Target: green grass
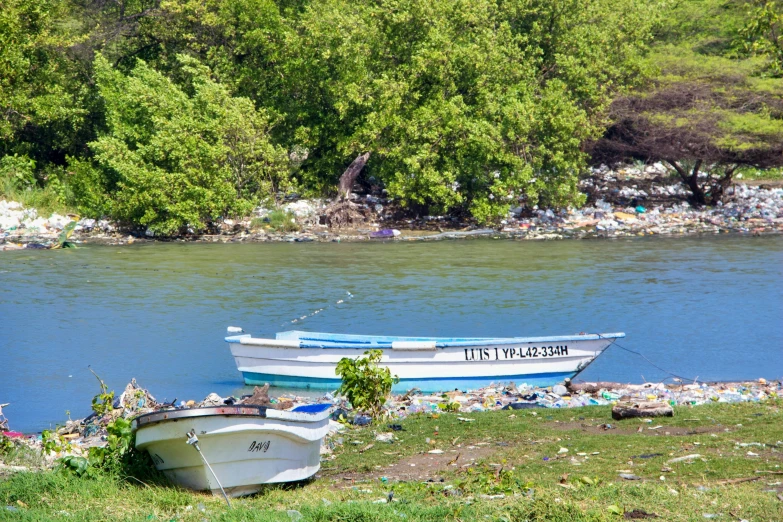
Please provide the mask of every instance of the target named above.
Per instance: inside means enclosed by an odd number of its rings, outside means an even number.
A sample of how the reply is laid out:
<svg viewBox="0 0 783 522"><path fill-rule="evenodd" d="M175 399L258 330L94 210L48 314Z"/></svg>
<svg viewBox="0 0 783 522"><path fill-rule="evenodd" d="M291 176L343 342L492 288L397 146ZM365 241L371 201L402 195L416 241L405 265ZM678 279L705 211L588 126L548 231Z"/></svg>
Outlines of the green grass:
<svg viewBox="0 0 783 522"><path fill-rule="evenodd" d="M300 226L296 223L295 216L292 212L277 209L272 211L264 218L255 218L251 220L250 225L251 230L265 229L274 232L281 233L294 232L300 230Z"/></svg>
<svg viewBox="0 0 783 522"><path fill-rule="evenodd" d="M740 182L750 180L763 180L776 181L783 180L783 168L771 169L766 169L742 168L738 170L738 174L742 174L742 178L737 179L735 175L735 180Z"/></svg>
<svg viewBox="0 0 783 522"><path fill-rule="evenodd" d="M59 195L50 187L43 188L37 187L22 189L17 189L11 181L7 179L0 179L0 199L4 199L20 203L25 209L34 208L38 211L38 215L47 217L56 212L63 215L73 211L67 205L63 204Z"/></svg>
<svg viewBox="0 0 783 522"><path fill-rule="evenodd" d="M675 416L646 423L638 420L612 421L609 406L558 410L522 410L465 414L413 415L399 422L403 427L392 444L374 441L376 433L388 431L384 423L365 427L350 427L339 436L345 443L335 448L335 458L324 462L318 479L293 487L270 487L256 496L235 500L230 511L220 499L162 484L117 478L79 479L51 472L15 474L0 483L0 508L9 505L19 509L14 513L0 510L0 519L27 520L255 520L293 521L299 512L302 521L429 520L493 520L622 521L621 512L639 509L662 516L659 520L705 521L704 514L722 514L717 520L783 520L783 503L776 496L783 475L757 474L756 470L783 472L783 403L778 400L764 403L722 404L675 408ZM455 465L433 472L432 481L381 482L380 477L392 472L386 467L403 459L425 459L427 450L438 448L449 454L466 454L471 446L484 448L484 458L468 466ZM702 455L693 461L667 464L669 459L695 453ZM625 470L642 478L638 481L622 480L618 473ZM760 480L728 484L721 481L756 477ZM392 503L377 503L392 491ZM616 429L604 430L598 426L610 422ZM752 442L767 446L737 446ZM458 417L476 419L467 424Z"/></svg>

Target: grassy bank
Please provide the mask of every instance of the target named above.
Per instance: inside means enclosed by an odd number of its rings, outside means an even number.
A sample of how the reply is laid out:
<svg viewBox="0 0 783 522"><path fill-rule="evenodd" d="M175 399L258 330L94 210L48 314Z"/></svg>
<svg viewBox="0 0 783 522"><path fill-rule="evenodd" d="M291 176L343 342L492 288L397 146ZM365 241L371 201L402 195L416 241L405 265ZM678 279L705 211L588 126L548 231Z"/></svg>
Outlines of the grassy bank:
<svg viewBox="0 0 783 522"><path fill-rule="evenodd" d="M414 415L401 421L393 443L375 441L376 434L390 431L386 424L366 427L350 427L333 439L343 439L323 463L316 480L292 487L272 487L253 497L235 500L231 510L219 498L174 488L161 479L145 478L143 484L134 479L103 476L96 479L79 479L54 472L14 473L0 480L0 519L25 520L283 520L545 520L578 521L620 520L642 512L658 514L660 520L783 520L783 418L780 399L763 403L723 404L675 408L675 417L643 422L638 420L612 421L609 406L562 410L523 410L462 414ZM700 455L674 463L670 460L690 455Z"/></svg>

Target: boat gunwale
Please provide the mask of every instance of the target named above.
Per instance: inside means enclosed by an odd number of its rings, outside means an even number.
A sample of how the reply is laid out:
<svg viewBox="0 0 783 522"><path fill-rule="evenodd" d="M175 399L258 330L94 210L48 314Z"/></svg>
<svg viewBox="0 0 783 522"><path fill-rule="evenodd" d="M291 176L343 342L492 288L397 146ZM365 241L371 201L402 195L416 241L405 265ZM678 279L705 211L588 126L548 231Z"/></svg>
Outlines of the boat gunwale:
<svg viewBox="0 0 783 522"><path fill-rule="evenodd" d="M218 416L224 416L228 417L233 416L267 418L267 406L245 405L224 405L218 406L167 410L147 413L133 419L132 424L132 429L137 430L147 426L167 421L195 418L200 418Z"/></svg>
<svg viewBox="0 0 783 522"><path fill-rule="evenodd" d="M315 412L279 410L265 406L237 404L239 405L227 405L167 410L148 413L135 418L132 422L132 430L138 430L156 424L170 421L214 417L240 417L299 423L314 423L322 421L330 416L333 409L333 405L320 411Z"/></svg>
<svg viewBox="0 0 783 522"><path fill-rule="evenodd" d="M443 342L435 337L430 338L400 337L396 339L403 341L411 340L430 341L435 341L437 349L460 348L474 346L486 346L510 344L589 341L600 340L609 340L613 343L618 339L626 337L624 332L615 332L614 333L580 334L565 336L535 337L494 338L482 340L472 340ZM258 340L268 342L267 346L294 349L365 349L372 348L393 350L392 341L376 342L365 342L345 340L335 340L319 339L315 340L299 339L299 347L289 346L283 343L291 342L296 340L267 339L258 337L253 337L250 333L225 337L226 343L245 344L255 344L253 343L243 343L242 340ZM365 336L369 338L395 339L391 336ZM307 332L318 335L329 335L319 332ZM276 342L281 346L275 346Z"/></svg>

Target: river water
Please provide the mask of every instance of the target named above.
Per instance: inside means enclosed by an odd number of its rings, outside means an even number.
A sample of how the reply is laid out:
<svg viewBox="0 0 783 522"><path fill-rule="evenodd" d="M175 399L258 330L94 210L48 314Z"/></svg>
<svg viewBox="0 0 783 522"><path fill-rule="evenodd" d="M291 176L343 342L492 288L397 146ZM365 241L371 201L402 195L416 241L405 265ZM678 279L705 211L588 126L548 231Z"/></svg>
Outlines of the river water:
<svg viewBox="0 0 783 522"><path fill-rule="evenodd" d="M117 247L87 246L74 250L4 252L0 258L0 403L12 403L4 409L12 429L28 432L45 429L65 420L68 409L74 419L90 414L90 401L100 388L88 365L119 394L133 376L158 399L201 399L213 391L224 396L245 390L223 337L229 324L259 336L289 329L375 334L438 336L529 336L624 331L628 337L619 343L649 359L613 346L579 377L584 379L629 382L659 381L670 376L651 364L673 374L701 380L779 379L783 374L783 237L718 237L694 238L537 242L475 240L428 243L318 244L148 244ZM291 321L323 308L321 312L292 325Z"/></svg>

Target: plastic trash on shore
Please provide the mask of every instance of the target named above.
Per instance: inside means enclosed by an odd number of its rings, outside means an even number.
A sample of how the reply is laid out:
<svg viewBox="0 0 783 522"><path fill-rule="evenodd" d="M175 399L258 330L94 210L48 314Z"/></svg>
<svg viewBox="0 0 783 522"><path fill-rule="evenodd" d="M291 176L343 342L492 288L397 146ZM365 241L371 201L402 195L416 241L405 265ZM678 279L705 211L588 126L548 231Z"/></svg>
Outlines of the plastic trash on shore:
<svg viewBox="0 0 783 522"><path fill-rule="evenodd" d="M434 416L453 413L461 423L473 423L476 419L469 414L500 410L530 410L524 413L535 416L541 408L574 408L613 404L619 401L656 401L675 406L691 406L709 403L758 402L783 395L783 382L760 379L751 382L720 383L667 384L659 383L633 384L611 383L569 383L546 388L536 388L524 384L500 383L475 390L458 390L435 394L423 394L417 390L393 396L385 403L383 415L387 422L417 414ZM327 403L334 405L330 433L321 452L324 458L333 458L332 451L335 446L343 444L342 434L347 425L364 426L372 424L372 418L352 408L343 396L335 398L331 393L317 398L285 394L281 396L268 396L267 391L275 392L274 388L256 388L253 394L240 397L224 397L212 392L202 401L188 400L158 401L145 389L132 380L121 394L112 404L112 409L100 416L94 414L84 419L69 421L56 432L70 441L68 454L83 455L90 446L106 444L107 426L117 418L129 419L145 413L183 408L213 407L225 404L258 404L277 409L288 409L305 405ZM397 424L388 424L391 431L379 434L376 442L393 442ZM27 445L42 449L41 437L27 437L21 438ZM603 424L601 428L608 430L616 428L611 424ZM56 456L47 456L47 460L53 461ZM0 409L0 421L5 420ZM694 455L684 459L696 458L700 456Z"/></svg>
<svg viewBox="0 0 783 522"><path fill-rule="evenodd" d="M384 229L376 231L370 233L370 238L393 238L402 235L400 231L396 229Z"/></svg>

